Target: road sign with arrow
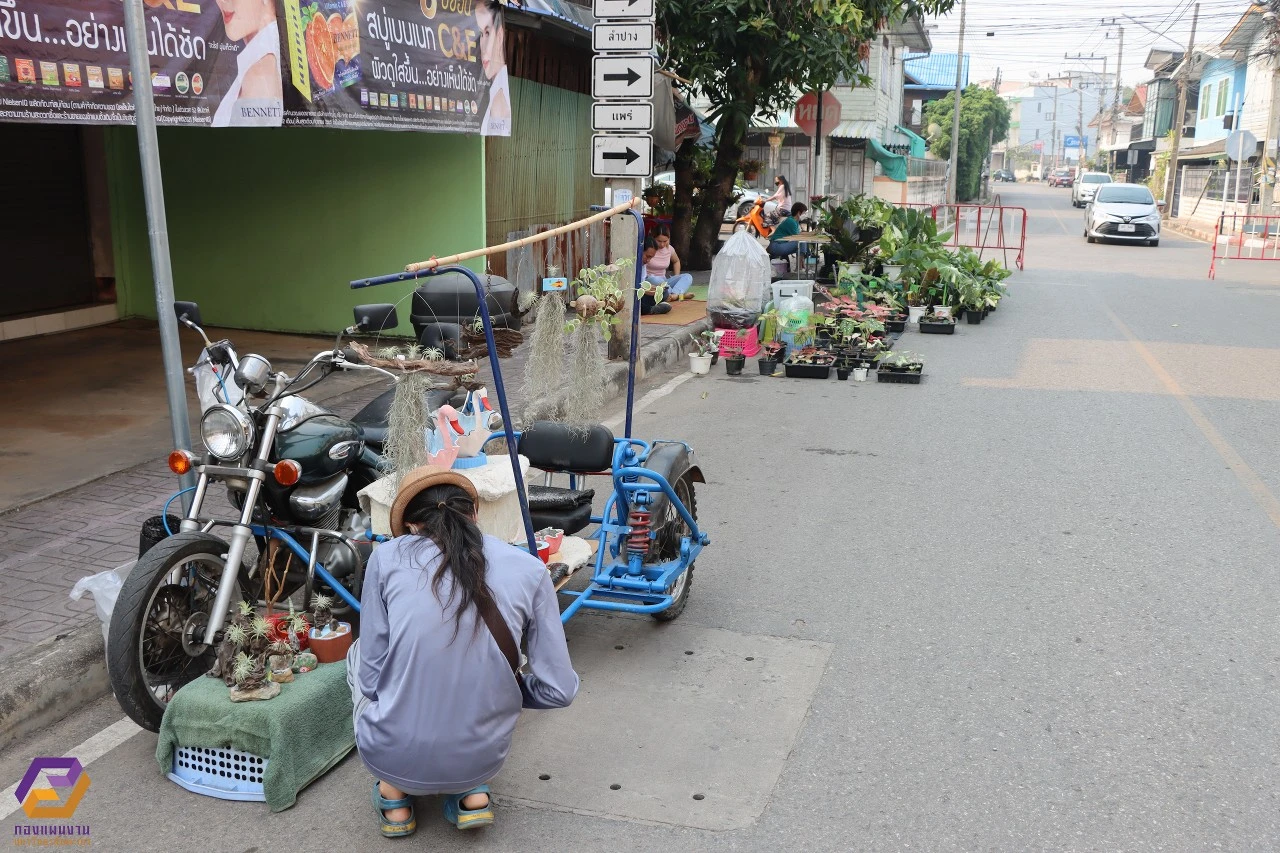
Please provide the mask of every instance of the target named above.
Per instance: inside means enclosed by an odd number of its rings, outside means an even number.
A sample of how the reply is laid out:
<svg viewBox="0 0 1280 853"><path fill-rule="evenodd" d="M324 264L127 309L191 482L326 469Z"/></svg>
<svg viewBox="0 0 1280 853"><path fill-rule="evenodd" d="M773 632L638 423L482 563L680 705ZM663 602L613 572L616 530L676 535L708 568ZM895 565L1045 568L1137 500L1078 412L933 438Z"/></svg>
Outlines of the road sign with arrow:
<svg viewBox="0 0 1280 853"><path fill-rule="evenodd" d="M596 18L603 19L626 20L638 20L653 19L655 8L655 0L593 0L593 12Z"/></svg>
<svg viewBox="0 0 1280 853"><path fill-rule="evenodd" d="M597 56L593 59L593 96L597 98L648 98L652 96L653 61L652 57L629 57Z"/></svg>
<svg viewBox="0 0 1280 853"><path fill-rule="evenodd" d="M594 135L593 142L592 175L596 177L646 177L652 172L652 140L650 136Z"/></svg>

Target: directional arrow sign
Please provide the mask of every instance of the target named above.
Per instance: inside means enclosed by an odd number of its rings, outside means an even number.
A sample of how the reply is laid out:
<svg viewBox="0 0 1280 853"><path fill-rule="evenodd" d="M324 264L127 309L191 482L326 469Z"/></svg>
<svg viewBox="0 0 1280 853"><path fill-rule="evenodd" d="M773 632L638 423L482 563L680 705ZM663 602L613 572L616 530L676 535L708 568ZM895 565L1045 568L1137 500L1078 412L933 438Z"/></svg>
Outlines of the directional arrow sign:
<svg viewBox="0 0 1280 853"><path fill-rule="evenodd" d="M652 104L645 102L608 102L593 104L593 131L650 131L653 125Z"/></svg>
<svg viewBox="0 0 1280 853"><path fill-rule="evenodd" d="M652 172L652 139L648 136L629 136L595 135L593 141L592 175L596 177L647 177Z"/></svg>
<svg viewBox="0 0 1280 853"><path fill-rule="evenodd" d="M593 44L595 52L612 53L646 53L652 49L654 42L654 25L650 23L597 23L593 29Z"/></svg>
<svg viewBox="0 0 1280 853"><path fill-rule="evenodd" d="M595 56L593 60L593 95L597 98L648 98L652 96L653 57L605 57Z"/></svg>
<svg viewBox="0 0 1280 853"><path fill-rule="evenodd" d="M640 20L653 19L655 6L654 0L593 0L593 11L596 18L607 19Z"/></svg>

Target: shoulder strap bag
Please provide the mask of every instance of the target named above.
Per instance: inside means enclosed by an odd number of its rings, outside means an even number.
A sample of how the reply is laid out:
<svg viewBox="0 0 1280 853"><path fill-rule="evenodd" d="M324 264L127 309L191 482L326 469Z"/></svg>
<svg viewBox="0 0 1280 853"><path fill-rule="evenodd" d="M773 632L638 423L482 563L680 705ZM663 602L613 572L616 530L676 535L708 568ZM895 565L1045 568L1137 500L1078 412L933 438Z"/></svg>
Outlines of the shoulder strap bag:
<svg viewBox="0 0 1280 853"><path fill-rule="evenodd" d="M515 640L508 626L499 612L491 592L488 597L482 601L477 601L476 606L489 631L507 660L515 677L519 680L520 654Z"/></svg>

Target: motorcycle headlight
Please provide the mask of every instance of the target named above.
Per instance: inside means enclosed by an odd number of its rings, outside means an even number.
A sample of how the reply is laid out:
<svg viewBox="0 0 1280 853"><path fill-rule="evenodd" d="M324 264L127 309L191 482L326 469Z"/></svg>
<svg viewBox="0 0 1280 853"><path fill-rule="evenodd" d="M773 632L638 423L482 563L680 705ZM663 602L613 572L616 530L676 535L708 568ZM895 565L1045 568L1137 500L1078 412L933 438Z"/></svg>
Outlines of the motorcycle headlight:
<svg viewBox="0 0 1280 853"><path fill-rule="evenodd" d="M207 410L201 419L200 428L201 439L209 453L216 458L224 461L239 460L249 448L253 435L253 424L248 415L229 405L218 405Z"/></svg>

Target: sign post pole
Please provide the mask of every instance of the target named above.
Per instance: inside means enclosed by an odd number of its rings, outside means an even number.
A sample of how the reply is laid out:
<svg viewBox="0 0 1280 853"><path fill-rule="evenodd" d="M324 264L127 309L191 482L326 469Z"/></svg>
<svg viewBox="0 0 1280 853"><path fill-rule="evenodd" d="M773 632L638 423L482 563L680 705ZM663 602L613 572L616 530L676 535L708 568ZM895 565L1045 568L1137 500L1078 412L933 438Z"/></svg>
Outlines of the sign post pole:
<svg viewBox="0 0 1280 853"><path fill-rule="evenodd" d="M155 297L168 404L174 448L190 450L191 442L177 320L174 311L173 281L161 168L159 157L154 98L147 49L143 0L125 0L124 10L135 106L136 124L154 280ZM189 472L180 479L184 488L194 485L194 477ZM190 493L183 495L183 509L190 508Z"/></svg>

